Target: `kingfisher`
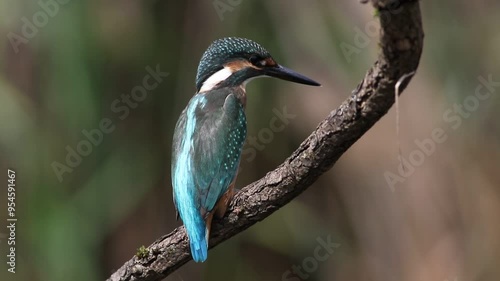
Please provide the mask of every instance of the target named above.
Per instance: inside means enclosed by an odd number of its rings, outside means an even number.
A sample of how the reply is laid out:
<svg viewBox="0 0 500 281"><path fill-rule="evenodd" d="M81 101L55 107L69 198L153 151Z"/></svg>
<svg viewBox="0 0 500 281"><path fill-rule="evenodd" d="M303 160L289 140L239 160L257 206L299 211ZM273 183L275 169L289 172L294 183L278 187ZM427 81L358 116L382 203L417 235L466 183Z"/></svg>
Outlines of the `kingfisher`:
<svg viewBox="0 0 500 281"><path fill-rule="evenodd" d="M246 100L246 83L254 78L267 76L318 87L320 84L277 63L265 49L254 41L243 38L228 37L214 41L203 54L197 70L196 81L196 92L182 112L176 124L173 140L172 163L171 168L174 204L176 208L177 219L180 215L189 239L192 257L195 262L204 262L207 258L209 235L213 216L222 218L234 193L234 187L242 150L247 135L247 124L245 112Z"/></svg>

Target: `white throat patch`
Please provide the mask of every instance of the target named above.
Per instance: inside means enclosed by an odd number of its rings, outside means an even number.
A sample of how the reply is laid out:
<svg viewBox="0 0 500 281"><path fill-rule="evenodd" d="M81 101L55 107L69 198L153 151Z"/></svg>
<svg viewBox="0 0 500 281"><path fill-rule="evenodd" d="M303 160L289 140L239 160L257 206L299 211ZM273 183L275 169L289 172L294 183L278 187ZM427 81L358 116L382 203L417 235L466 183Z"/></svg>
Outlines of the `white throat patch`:
<svg viewBox="0 0 500 281"><path fill-rule="evenodd" d="M233 72L232 69L228 67L224 67L224 68L211 75L202 85L201 90L200 88L199 92L203 92L208 91L212 89L219 83L225 80L230 76L234 73Z"/></svg>

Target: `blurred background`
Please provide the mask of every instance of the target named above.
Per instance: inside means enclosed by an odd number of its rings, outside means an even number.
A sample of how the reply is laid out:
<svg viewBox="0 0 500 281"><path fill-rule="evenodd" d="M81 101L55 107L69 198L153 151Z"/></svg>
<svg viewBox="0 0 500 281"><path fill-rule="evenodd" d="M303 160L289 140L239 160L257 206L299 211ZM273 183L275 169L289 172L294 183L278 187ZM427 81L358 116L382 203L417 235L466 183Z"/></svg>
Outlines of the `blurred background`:
<svg viewBox="0 0 500 281"><path fill-rule="evenodd" d="M229 36L247 37L264 45L279 62L322 83L321 89L270 79L258 79L247 86L248 135L258 143L246 143L237 185L239 189L279 165L315 128L318 123L347 98L375 60L378 52L378 18L372 7L352 0L326 1L151 1L1 0L0 5L0 111L1 225L7 225L7 168L17 171L16 217L16 274L7 273L7 228L0 226L0 280L69 281L103 280L133 256L141 245L147 245L177 227L171 194L170 173L171 141L175 122L195 90L194 79L200 56L214 39ZM399 166L394 108L341 158L336 165L303 194L264 221L211 250L208 261L202 265L190 262L164 280L394 280L459 281L500 280L500 162L499 83L487 80L500 81L500 3L496 1L459 1L448 3L421 1L425 33L424 50L418 72L400 99L400 140L406 171ZM156 70L166 73L156 77L156 87L143 93L138 90L145 76ZM328 257L321 262L314 255L322 240L336 243L333 251L319 250ZM286 112L282 130L273 130L269 122ZM138 98L126 103L133 91Z"/></svg>

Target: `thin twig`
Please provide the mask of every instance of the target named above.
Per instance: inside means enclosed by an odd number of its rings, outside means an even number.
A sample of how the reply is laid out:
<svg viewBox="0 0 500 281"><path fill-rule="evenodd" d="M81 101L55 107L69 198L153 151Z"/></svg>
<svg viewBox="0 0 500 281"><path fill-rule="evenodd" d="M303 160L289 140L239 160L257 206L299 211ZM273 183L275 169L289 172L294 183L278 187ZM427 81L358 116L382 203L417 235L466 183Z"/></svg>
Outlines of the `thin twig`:
<svg viewBox="0 0 500 281"><path fill-rule="evenodd" d="M409 78L413 77L416 72L417 71L413 71L411 72L403 75L398 81L395 86L395 96L396 118L396 130L397 140L398 154L398 158L402 167L402 168L405 172L406 168L402 159L402 154L400 138L400 120L399 107L399 103L400 87L402 83L403 82L408 78Z"/></svg>

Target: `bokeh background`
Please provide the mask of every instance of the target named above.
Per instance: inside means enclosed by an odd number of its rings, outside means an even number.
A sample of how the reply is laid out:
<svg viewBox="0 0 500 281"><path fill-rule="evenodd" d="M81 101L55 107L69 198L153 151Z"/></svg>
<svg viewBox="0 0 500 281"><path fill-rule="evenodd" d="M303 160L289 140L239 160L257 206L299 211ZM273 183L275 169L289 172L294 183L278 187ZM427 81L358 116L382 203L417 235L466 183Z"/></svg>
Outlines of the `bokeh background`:
<svg viewBox="0 0 500 281"><path fill-rule="evenodd" d="M372 27L378 28L377 16L371 7L352 0L326 1L156 1L144 0L32 1L4 0L0 1L0 179L0 225L6 225L7 168L17 171L17 274L7 273L7 228L0 226L0 280L71 281L103 280L134 255L141 245L147 245L177 227L172 201L170 179L170 149L175 122L195 90L194 80L198 62L206 47L217 38L235 36L251 38L266 47L279 62L324 84L320 89L271 79L260 79L248 84L248 136L257 138L259 146L247 144L237 185L239 189L279 165L321 121L351 93L380 51ZM361 139L311 188L272 216L210 251L206 264L188 263L165 280L388 280L467 281L500 280L500 134L498 84L490 89L491 96L470 105L458 124L454 106L471 101L482 76L500 82L500 1L452 1L425 1L421 3L425 33L425 46L418 72L400 100L400 141L403 158L407 159L419 149L415 142L431 138L434 129L442 128L447 137L416 165L406 165L405 175L392 185L385 179L388 172L398 175L398 139L396 135L396 117L394 108ZM59 179L54 170L55 161L66 166L67 148L75 150L87 137L81 132L96 130L107 117L115 130L103 134L102 141ZM147 66L170 73L122 118L111 108L114 102L131 93L147 74ZM326 261L310 262L321 238L339 244ZM270 121L284 111L294 115L281 131L275 131L269 138ZM310 271L301 276L291 273L294 266L302 266L305 260Z"/></svg>

